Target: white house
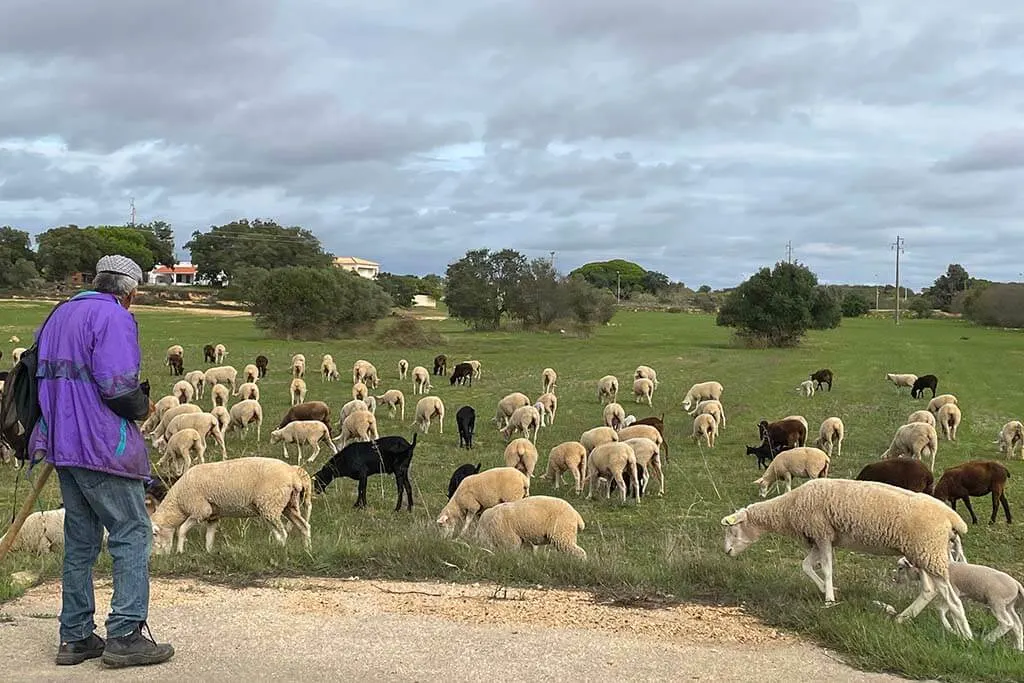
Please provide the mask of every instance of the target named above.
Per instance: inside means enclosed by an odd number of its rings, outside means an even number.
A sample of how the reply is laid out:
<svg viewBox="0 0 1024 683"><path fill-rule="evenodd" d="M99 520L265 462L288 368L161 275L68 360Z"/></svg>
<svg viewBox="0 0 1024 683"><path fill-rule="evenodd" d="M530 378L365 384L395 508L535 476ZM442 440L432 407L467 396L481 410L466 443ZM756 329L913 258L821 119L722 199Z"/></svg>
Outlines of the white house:
<svg viewBox="0 0 1024 683"><path fill-rule="evenodd" d="M333 263L337 267L352 271L365 278L370 279L375 279L378 275L380 271L380 264L375 262L357 257L349 256L335 257Z"/></svg>
<svg viewBox="0 0 1024 683"><path fill-rule="evenodd" d="M161 265L157 266L147 274L147 280L148 284L176 286L190 286L196 283L197 268L189 262L178 262L172 267Z"/></svg>

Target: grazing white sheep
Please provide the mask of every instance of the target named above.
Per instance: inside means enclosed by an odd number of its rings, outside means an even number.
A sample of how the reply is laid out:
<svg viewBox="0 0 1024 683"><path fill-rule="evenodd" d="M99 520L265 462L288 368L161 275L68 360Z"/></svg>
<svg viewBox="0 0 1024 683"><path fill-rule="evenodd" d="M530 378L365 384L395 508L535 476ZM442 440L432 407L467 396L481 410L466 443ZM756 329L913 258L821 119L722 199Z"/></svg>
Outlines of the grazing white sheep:
<svg viewBox="0 0 1024 683"><path fill-rule="evenodd" d="M248 383L256 383L259 379L259 368L254 364L248 364L244 366L242 373L243 382Z"/></svg>
<svg viewBox="0 0 1024 683"><path fill-rule="evenodd" d="M62 551L64 547L64 532L65 508L61 508L49 510L41 510L31 513L25 520L20 531L10 548L10 552L26 552L41 555L49 553ZM0 540L7 538L5 533Z"/></svg>
<svg viewBox="0 0 1024 683"><path fill-rule="evenodd" d="M173 356L183 357L184 353L183 345L175 344L168 347L166 351L165 362L165 366L169 364L169 359Z"/></svg>
<svg viewBox="0 0 1024 683"><path fill-rule="evenodd" d="M184 375L184 379L190 383L194 389L194 396L197 400L203 398L205 385L205 371L195 370L189 372Z"/></svg>
<svg viewBox="0 0 1024 683"><path fill-rule="evenodd" d="M205 463L206 438L193 428L185 428L174 433L167 441L162 451L163 455L156 464L156 468L160 469L166 465L171 476L180 478L192 465L192 454L195 453L196 460L200 463Z"/></svg>
<svg viewBox="0 0 1024 683"><path fill-rule="evenodd" d="M206 386L211 387L218 384L229 384L232 392L236 389L237 371L234 367L228 366L212 367L204 372L204 382Z"/></svg>
<svg viewBox="0 0 1024 683"><path fill-rule="evenodd" d="M172 394L178 398L179 403L191 403L194 397L195 390L191 383L185 380L180 380L173 385Z"/></svg>
<svg viewBox="0 0 1024 683"><path fill-rule="evenodd" d="M212 407L221 406L226 406L230 395L229 390L226 386L217 384L211 386L210 392Z"/></svg>
<svg viewBox="0 0 1024 683"><path fill-rule="evenodd" d="M363 383L371 388L375 389L378 387L379 381L377 370L373 364L364 360L357 360L353 366L353 384Z"/></svg>
<svg viewBox="0 0 1024 683"><path fill-rule="evenodd" d="M408 371L409 365L408 361L405 359L400 359L398 363L399 371L399 380L405 379Z"/></svg>
<svg viewBox="0 0 1024 683"><path fill-rule="evenodd" d="M307 391L307 387L305 382L303 379L296 377L291 380L289 387L289 392L292 406L297 405L304 402Z"/></svg>
<svg viewBox="0 0 1024 683"><path fill-rule="evenodd" d="M717 423L717 429L720 430L724 428L726 424L726 419L722 403L718 400L711 399L702 401L698 403L693 414L695 417L701 414L711 414Z"/></svg>
<svg viewBox="0 0 1024 683"><path fill-rule="evenodd" d="M926 410L917 410L910 414L906 422L908 424L917 422L926 423L934 427L936 426L935 416L930 412Z"/></svg>
<svg viewBox="0 0 1024 683"><path fill-rule="evenodd" d="M481 361L477 360L468 360L464 362L469 364L473 370L472 379L476 380L482 378L482 366Z"/></svg>
<svg viewBox="0 0 1024 683"><path fill-rule="evenodd" d="M295 354L292 358L291 365L293 378L300 379L304 379L306 368L306 360L304 354Z"/></svg>
<svg viewBox="0 0 1024 683"><path fill-rule="evenodd" d="M721 396L724 390L723 386L718 381L707 381L693 384L684 397L682 405L683 409L690 413L692 407L695 410L700 401L709 400L721 400ZM696 414L691 412L691 415Z"/></svg>
<svg viewBox="0 0 1024 683"><path fill-rule="evenodd" d="M229 410L224 406L216 406L210 410L210 414L214 415L218 420L221 431L226 434L228 428L231 420Z"/></svg>
<svg viewBox="0 0 1024 683"><path fill-rule="evenodd" d="M425 396L417 401L413 426L418 426L424 434L428 433L433 417L438 417L439 433L443 435L443 420L445 412L445 408L441 399L435 396Z"/></svg>
<svg viewBox="0 0 1024 683"><path fill-rule="evenodd" d="M703 437L708 448L713 448L716 439L718 435L718 425L713 415L707 413L697 414L694 419L691 438L697 443Z"/></svg>
<svg viewBox="0 0 1024 683"><path fill-rule="evenodd" d="M364 382L358 382L353 385L351 395L354 400L363 400L370 396L370 388Z"/></svg>
<svg viewBox="0 0 1024 683"><path fill-rule="evenodd" d="M805 380L797 387L797 391L807 398L813 397L815 393L814 381L810 380Z"/></svg>
<svg viewBox="0 0 1024 683"><path fill-rule="evenodd" d="M309 518L312 504L312 485L310 476L300 467L290 465L274 458L245 457L224 461L207 463L194 466L173 484L152 517L154 539L152 548L157 555L170 552L175 532L178 536L177 552L183 552L187 531L198 522L206 523L205 552L211 552L219 521L224 518L261 517L271 525L275 539L284 546L290 529L282 523L282 515L302 533L305 548L309 550L311 546Z"/></svg>
<svg viewBox="0 0 1024 683"><path fill-rule="evenodd" d="M154 448L162 450L164 444L176 433L182 429L191 428L199 432L205 438L212 435L221 449L222 459L227 459L227 454L223 434L220 428L220 422L218 418L210 413L199 412L182 414L175 417L167 424L164 434L153 443Z"/></svg>
<svg viewBox="0 0 1024 683"><path fill-rule="evenodd" d="M343 422L348 416L357 411L371 412L369 406L365 401L355 399L348 402L342 407L339 420Z"/></svg>
<svg viewBox="0 0 1024 683"><path fill-rule="evenodd" d="M404 421L405 400L404 395L400 390L392 389L385 392L383 395L374 397L376 401L388 406L390 418L395 418L396 411L400 411L400 419Z"/></svg>
<svg viewBox="0 0 1024 683"><path fill-rule="evenodd" d="M574 490L578 494L582 491L582 487L586 474L586 463L587 451L583 444L577 441L566 441L550 449L546 473L543 478L554 482L554 488L559 490L562 479L562 475L566 472L570 472L574 479L575 485Z"/></svg>
<svg viewBox="0 0 1024 683"><path fill-rule="evenodd" d="M534 406L540 414L541 418L541 426L553 425L557 411L558 401L557 396L553 393L549 392L541 395Z"/></svg>
<svg viewBox="0 0 1024 683"><path fill-rule="evenodd" d="M498 402L495 416L492 420L500 429L506 427L510 418L517 409L524 406L530 405L530 400L526 395L519 392L514 392L505 396Z"/></svg>
<svg viewBox="0 0 1024 683"><path fill-rule="evenodd" d="M331 354L324 354L321 363L321 381L336 381L340 379L340 375L338 371L337 366Z"/></svg>
<svg viewBox="0 0 1024 683"><path fill-rule="evenodd" d="M533 430L532 441L536 443L537 434L539 430L541 419L539 411L533 405L527 405L516 409L509 419L508 423L504 428L500 430L506 440L510 439L513 433L518 432L522 432L527 439L531 438L531 429Z"/></svg>
<svg viewBox="0 0 1024 683"><path fill-rule="evenodd" d="M919 422L900 426L896 431L893 441L887 450L881 455L881 459L905 456L921 460L925 456L930 455L931 459L930 471L934 472L934 463L938 446L938 438L935 428L928 424Z"/></svg>
<svg viewBox="0 0 1024 683"><path fill-rule="evenodd" d="M435 523L448 532L461 522L460 534L464 532L474 518L478 516L485 510L501 503L520 500L530 495L530 480L526 475L512 467L498 467L470 475L463 479L449 501L441 511Z"/></svg>
<svg viewBox="0 0 1024 683"><path fill-rule="evenodd" d="M259 401L260 397L260 390L258 386L255 382L247 382L240 384L234 395L239 397L241 401L249 399Z"/></svg>
<svg viewBox="0 0 1024 683"><path fill-rule="evenodd" d="M535 547L549 544L559 551L586 560L586 553L577 543L577 533L585 528L584 520L570 503L560 498L548 496L531 496L517 501L500 503L482 512L476 529L477 537L482 543L498 548L518 548L524 545Z"/></svg>
<svg viewBox="0 0 1024 683"><path fill-rule="evenodd" d="M414 395L428 393L432 387L430 381L430 373L424 366L415 366L412 371L413 391Z"/></svg>
<svg viewBox="0 0 1024 683"><path fill-rule="evenodd" d="M912 388L914 384L917 380L918 376L914 374L909 374L887 373L885 378L889 381L898 389L902 387Z"/></svg>
<svg viewBox="0 0 1024 683"><path fill-rule="evenodd" d="M280 428L271 431L270 444L282 443L284 458L288 459L287 444L294 443L297 450L296 454L297 462L301 462L302 457L301 446L306 444L312 447L312 453L306 462L312 462L320 452L320 444L322 440L326 441L331 451L336 454L338 450L332 440L327 426L318 420L295 420Z"/></svg>
<svg viewBox="0 0 1024 683"><path fill-rule="evenodd" d="M1007 633L1012 631L1017 651L1024 651L1024 626L1019 611L1024 605L1024 586L1018 580L1006 573L987 566L952 561L949 565L949 581L959 597L987 605L999 625L983 637L985 642L994 643ZM921 581L921 571L914 567L906 557L901 557L897 562L894 579L898 583ZM954 631L947 616L949 610L946 604L939 604L941 622L947 630Z"/></svg>
<svg viewBox="0 0 1024 683"><path fill-rule="evenodd" d="M1020 421L1014 420L1006 423L1003 427L1000 432L998 443L1000 452L1007 453L1009 458L1013 458L1015 450L1021 446L1021 457L1024 458L1024 424Z"/></svg>
<svg viewBox="0 0 1024 683"><path fill-rule="evenodd" d="M649 406L652 406L652 402L654 386L651 380L645 378L635 379L633 385L633 392L636 403L647 402Z"/></svg>
<svg viewBox="0 0 1024 683"><path fill-rule="evenodd" d="M634 372L634 379L646 379L651 380L655 389L657 389L658 385L657 374L653 368L645 365L639 365Z"/></svg>
<svg viewBox="0 0 1024 683"><path fill-rule="evenodd" d="M777 491L779 482L784 482L787 492L792 490L792 477L811 479L827 477L830 460L829 456L822 450L818 448L805 446L792 448L781 452L770 462L763 475L752 483L760 486L759 494L762 498L766 497L769 488L774 484Z"/></svg>
<svg viewBox="0 0 1024 683"><path fill-rule="evenodd" d="M554 391L554 389L557 385L557 374L555 370L549 367L542 370L542 393L549 393Z"/></svg>
<svg viewBox="0 0 1024 683"><path fill-rule="evenodd" d="M256 399L246 399L238 402L230 408L228 426L225 432L238 429L242 430L241 439L249 430L249 426L255 422L257 431L257 441L261 440L261 430L263 419L263 412L261 404Z"/></svg>
<svg viewBox="0 0 1024 683"><path fill-rule="evenodd" d="M582 433L579 441L585 448L588 455L599 445L619 441L619 435L618 431L609 427L603 426L588 430Z"/></svg>
<svg viewBox="0 0 1024 683"><path fill-rule="evenodd" d="M510 442L506 447L503 455L506 467L512 467L522 472L528 477L533 478L538 458L538 452L534 444L528 438L516 438Z"/></svg>
<svg viewBox="0 0 1024 683"><path fill-rule="evenodd" d="M156 426L150 433L150 437L153 443L164 435L168 425L172 419L181 414L194 413L199 413L203 411L198 405L192 404L179 404L164 411Z"/></svg>
<svg viewBox="0 0 1024 683"><path fill-rule="evenodd" d="M609 485L606 491L606 497L610 498L611 487L609 482L614 481L620 490L622 503L626 501L627 489L624 478L624 473L629 472L637 503L640 501L640 489L637 471L637 463L635 454L631 446L625 443L614 442L602 444L594 448L587 457L587 463L588 499L592 499L594 486L598 478L602 477L608 480Z"/></svg>
<svg viewBox="0 0 1024 683"><path fill-rule="evenodd" d="M154 405L153 411L141 425L140 430L144 433L150 432L159 422L165 412L170 409L182 405L179 396L169 395L161 398Z"/></svg>
<svg viewBox="0 0 1024 683"><path fill-rule="evenodd" d="M335 440L341 449L353 441L375 441L380 438L375 416L368 411L356 411L347 416L341 423L340 434Z"/></svg>
<svg viewBox="0 0 1024 683"><path fill-rule="evenodd" d="M936 417L936 421L940 425L946 440L955 441L957 429L962 421L962 416L961 411L957 404L953 403L946 403L941 406L937 412Z"/></svg>
<svg viewBox="0 0 1024 683"><path fill-rule="evenodd" d="M668 447L660 431L655 427L651 425L641 424L632 424L618 431L618 441L625 441L634 438L642 437L649 439L659 446L659 450L664 446L666 459L668 455Z"/></svg>
<svg viewBox="0 0 1024 683"><path fill-rule="evenodd" d="M823 450L831 457L833 456L833 449L835 449L835 457L841 456L841 447L845 434L845 427L841 419L837 417L829 417L824 420L820 426L819 435L814 444L814 446Z"/></svg>
<svg viewBox="0 0 1024 683"><path fill-rule="evenodd" d="M602 412L603 424L606 426L617 430L623 426L626 418L625 412L622 406L617 402L613 402L605 405Z"/></svg>
<svg viewBox="0 0 1024 683"><path fill-rule="evenodd" d="M641 493L645 493L652 477L656 476L659 481L659 497L665 494L665 479L661 461L659 444L646 437L634 437L626 439L622 442L630 446L633 450L638 468L642 467L649 472L642 486Z"/></svg>
<svg viewBox="0 0 1024 683"><path fill-rule="evenodd" d="M835 602L833 579L833 547L841 547L877 555L904 555L916 566L923 569L922 590L917 599L896 618L899 624L915 616L938 594L953 613L958 632L968 639L973 638L962 604L949 580L950 541L967 533L968 526L956 512L931 496L876 482L827 478L812 480L783 495L739 509L720 521L725 528L724 549L727 556L736 557L767 532L790 535L811 548L803 563L803 570L823 594L827 605ZM820 565L822 577L815 570Z"/></svg>
<svg viewBox="0 0 1024 683"><path fill-rule="evenodd" d="M956 396L952 394L942 394L931 399L927 407L928 411L937 416L939 409L944 405L951 404L958 405L958 400Z"/></svg>
<svg viewBox="0 0 1024 683"><path fill-rule="evenodd" d="M214 355L216 363L224 363L224 358L228 353L225 344L216 344L214 348Z"/></svg>
<svg viewBox="0 0 1024 683"><path fill-rule="evenodd" d="M606 399L610 402L616 402L619 386L617 378L612 375L607 375L598 380L597 391L597 398L599 403L603 403Z"/></svg>

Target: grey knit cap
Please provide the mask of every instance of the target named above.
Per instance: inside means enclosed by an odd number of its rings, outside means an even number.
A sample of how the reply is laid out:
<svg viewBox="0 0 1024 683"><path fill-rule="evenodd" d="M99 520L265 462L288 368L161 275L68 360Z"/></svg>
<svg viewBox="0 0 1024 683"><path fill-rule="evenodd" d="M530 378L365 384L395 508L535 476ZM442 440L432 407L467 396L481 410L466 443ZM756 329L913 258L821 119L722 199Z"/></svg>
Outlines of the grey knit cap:
<svg viewBox="0 0 1024 683"><path fill-rule="evenodd" d="M143 280L143 274L141 268L130 258L120 255L105 255L97 262L96 269L96 273L112 273L126 276L134 279L137 284L141 284Z"/></svg>

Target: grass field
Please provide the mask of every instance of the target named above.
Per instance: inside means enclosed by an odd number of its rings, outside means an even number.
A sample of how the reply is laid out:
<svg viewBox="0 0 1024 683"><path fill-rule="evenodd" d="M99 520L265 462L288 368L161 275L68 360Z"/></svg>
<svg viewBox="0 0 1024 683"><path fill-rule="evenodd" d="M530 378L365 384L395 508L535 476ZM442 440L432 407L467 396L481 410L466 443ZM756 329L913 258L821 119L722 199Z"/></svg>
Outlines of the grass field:
<svg viewBox="0 0 1024 683"><path fill-rule="evenodd" d="M454 321L432 322L447 339L441 347L411 351L381 350L366 341L299 343L265 339L249 320L147 310L137 312L146 360L143 374L153 382L155 399L173 384L163 364L164 350L174 342L186 346L186 369L199 368L203 344L221 342L229 347L228 361L239 369L261 352L270 358L270 373L260 386L266 417L263 443L229 436L229 455L282 455L266 441L270 427L288 407L288 362L292 353L303 352L314 369L322 352L334 354L344 381L323 385L311 370L307 400L326 399L336 411L351 397L346 372L358 357L375 362L386 388L399 388L407 395L406 425L378 413L382 434L412 435L413 399L410 382L397 382L397 360L428 367L435 353L482 360L484 376L471 387L450 387L445 378L434 378L435 391L448 408L443 434L421 435L411 471L417 503L412 513L394 513L394 479L371 478L368 510L354 510L355 482L336 483L313 503L313 555L305 555L296 539L284 550L272 543L265 524L252 520L223 523L213 555L202 552L202 532L193 530L185 555L153 558L153 573L240 582L261 575L301 574L419 578L585 587L654 604L675 598L741 604L773 625L797 631L843 653L853 665L920 678L999 681L1024 680L1024 658L1010 650L1008 638L995 646L962 642L944 632L933 608L906 625L897 625L870 603L877 599L904 609L914 595L887 583L894 560L837 551L836 574L841 602L829 609L799 566L804 552L793 538L767 536L736 560L723 554L720 517L757 499L755 459L744 455L744 445L757 443L756 422L796 413L805 415L814 434L824 417L840 415L848 431L841 458L834 459L830 476L851 477L881 453L910 412L925 406L883 380L886 372L936 373L940 393L955 392L965 415L957 443L940 442L936 470L974 458L1002 458L993 442L1002 423L1022 416L1018 379L1024 369L1024 352L1018 332L980 329L956 321L907 321L897 329L890 321L845 320L839 330L810 334L799 350L746 350L730 347L729 332L705 316L623 312L587 340L547 334L469 333ZM545 365L559 371L557 424L542 431L538 440L542 474L550 447L600 423L601 411L594 390L596 379L609 372L620 377L620 402L638 417L665 414L670 454L666 468L666 495L660 499L650 490L639 505L600 498L589 502L561 489L587 521L578 543L590 554L586 564L552 553L489 554L464 541L441 538L433 522L446 500L446 485L453 468L466 461L501 466L504 441L489 422L498 398L517 389L536 399ZM968 558L1024 577L1023 533L1019 523L988 525L989 499L975 500L980 521L964 540ZM727 422L715 449L707 452L689 441L691 421L678 406L693 381L722 381ZM45 314L45 306L7 303L0 310L0 339L16 334L26 341ZM653 410L632 403L630 377L637 364L652 365L660 374ZM470 454L459 450L454 412L467 402L478 410L476 449ZM819 367L830 367L836 374L835 389L804 400L795 390L798 383ZM8 559L3 572L30 568L52 577L59 573L58 557ZM13 469L0 472L0 509L9 520L14 488ZM1009 494L1012 511L1019 512L1024 465L1015 460ZM977 635L995 625L987 611L971 606L968 616ZM530 492L551 495L552 484L537 478ZM59 502L55 485L45 491L46 508ZM308 468L314 472L327 458L326 451Z"/></svg>

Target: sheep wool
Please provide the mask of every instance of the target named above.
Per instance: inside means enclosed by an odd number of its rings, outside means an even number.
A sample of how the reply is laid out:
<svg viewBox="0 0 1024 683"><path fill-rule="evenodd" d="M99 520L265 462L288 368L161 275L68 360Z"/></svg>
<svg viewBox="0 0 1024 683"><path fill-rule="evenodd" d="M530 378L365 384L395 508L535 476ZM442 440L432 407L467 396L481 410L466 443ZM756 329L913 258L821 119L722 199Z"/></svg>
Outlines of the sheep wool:
<svg viewBox="0 0 1024 683"><path fill-rule="evenodd" d="M690 412L691 408L695 408L699 401L706 400L721 400L721 396L724 390L722 385L716 381L708 381L693 384L684 397L682 405L683 409Z"/></svg>
<svg viewBox="0 0 1024 683"><path fill-rule="evenodd" d="M525 544L534 547L550 544L558 551L586 560L586 553L577 543L577 533L585 529L585 522L572 505L563 499L549 496L532 496L513 502L501 503L484 511L480 516L476 531L479 540L485 544L500 548L518 548Z"/></svg>
<svg viewBox="0 0 1024 683"><path fill-rule="evenodd" d="M536 465L538 458L538 453L535 445L527 438L515 438L506 447L504 453L504 462L507 467L512 467L522 472L528 477L533 478Z"/></svg>
<svg viewBox="0 0 1024 683"><path fill-rule="evenodd" d="M559 490L564 472L570 472L573 476L575 485L574 490L578 495L582 490L582 483L585 477L587 451L583 444L577 441L568 441L557 445L550 450L547 468L544 478L554 482L554 488Z"/></svg>
<svg viewBox="0 0 1024 683"><path fill-rule="evenodd" d="M830 459L824 451L813 447L796 447L781 452L772 460L761 477L752 483L760 485L760 497L765 498L768 490L774 483L778 489L778 482L785 482L787 492L792 490L792 477L798 477L811 479L827 477Z"/></svg>
<svg viewBox="0 0 1024 683"><path fill-rule="evenodd" d="M474 518L483 511L500 503L516 501L529 496L530 479L520 471L510 467L498 467L468 476L461 482L452 497L437 518L436 523L445 530L452 530L460 521L463 523L459 533L464 532Z"/></svg>

